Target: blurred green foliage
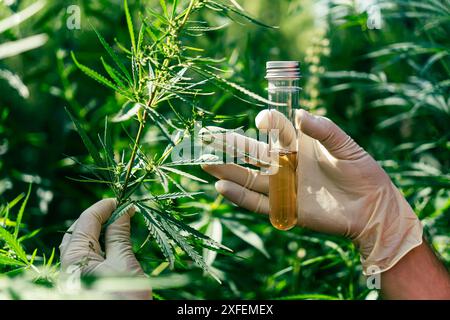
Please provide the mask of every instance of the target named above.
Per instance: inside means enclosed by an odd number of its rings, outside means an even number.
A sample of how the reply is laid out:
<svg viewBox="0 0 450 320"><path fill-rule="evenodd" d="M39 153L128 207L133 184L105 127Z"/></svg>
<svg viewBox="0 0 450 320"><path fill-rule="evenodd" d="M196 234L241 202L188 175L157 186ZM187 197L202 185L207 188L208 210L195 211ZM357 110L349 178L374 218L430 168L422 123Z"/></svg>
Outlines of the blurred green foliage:
<svg viewBox="0 0 450 320"><path fill-rule="evenodd" d="M379 1L374 8L364 1L356 1L247 0L238 2L254 16L270 25L278 25L279 29L265 29L242 21L195 39L192 46L205 48L210 57L229 57L228 63L233 67L227 77L265 97L265 61L270 60L299 60L302 64L303 107L330 117L380 162L400 188L422 221L429 238L448 267L450 263L450 176L449 172L450 74L450 1ZM127 29L121 0L52 1L24 22L0 33L1 44L36 34L46 34L49 40L40 47L0 60L0 201L5 208L32 183L32 189L24 215L20 235L34 234L21 240L21 244L30 256L37 247L39 257L50 256L61 240L64 231L83 210L99 199L111 195L104 185L82 183L67 179L80 177L84 170L70 158L87 159L87 153L63 107L67 107L86 123L89 133L104 132L104 117L116 114L123 103L123 99L76 70L69 53L75 51L79 60L98 70L102 68L98 58L105 54L90 24L100 31L110 43L127 41ZM223 279L221 285L205 275L187 259L179 259L173 272L152 243L139 248L147 236L143 221L138 217L133 221L133 241L138 257L147 273L163 280L164 284L155 289L155 297L161 299L190 298L205 299L220 298L365 299L368 293L356 250L348 240L298 229L284 233L273 229L265 217L242 211L216 195L212 184L206 185L180 177L179 181L188 191L206 191L205 195L177 203L180 208L195 214L187 218L194 226L235 251L234 255L216 255L204 250L205 256ZM246 116L218 124L227 128L254 127L254 118L261 108L244 103L227 93L201 98L202 107L217 114ZM136 122L130 121L112 128L115 151L127 148L130 142L124 130L136 132ZM143 141L151 152L162 153L167 143L155 127L149 127ZM5 1L0 4L0 22L36 1ZM81 10L81 30L68 30L66 23L70 15L66 8L75 3ZM159 8L159 0L129 1L135 18L148 7ZM213 180L196 167L191 167L189 172L208 180ZM18 204L8 213L12 224L20 212ZM208 16L200 17L215 25L222 25L220 18ZM180 113L189 114L190 108L181 104L176 108ZM160 110L168 117L174 116L171 109L164 105ZM380 9L382 24L372 23L377 14L376 8ZM14 224L7 226L4 218L1 223L14 233ZM11 270L2 264L0 271Z"/></svg>

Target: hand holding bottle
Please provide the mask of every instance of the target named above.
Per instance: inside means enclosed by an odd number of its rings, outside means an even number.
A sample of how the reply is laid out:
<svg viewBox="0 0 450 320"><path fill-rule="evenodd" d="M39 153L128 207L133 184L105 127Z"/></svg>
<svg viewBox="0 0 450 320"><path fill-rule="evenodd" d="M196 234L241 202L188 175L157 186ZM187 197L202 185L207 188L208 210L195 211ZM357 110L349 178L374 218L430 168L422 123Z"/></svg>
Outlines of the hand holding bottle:
<svg viewBox="0 0 450 320"><path fill-rule="evenodd" d="M297 183L297 204L298 224L316 231L346 236L353 240L360 250L364 270L366 274L369 267L377 267L373 270L381 272L389 269L408 252L422 243L422 226L410 206L378 163L343 131L327 118L314 116L303 110L296 111L296 123L299 130L298 134L289 120L275 110L264 110L256 117L256 126L261 130L278 129L281 143L287 146L294 142L298 144ZM263 174L259 171L234 164L204 165L203 169L220 180L216 184L217 191L236 204L251 211L268 214L269 210L269 176ZM234 133L225 135L216 133L220 128L209 127L201 132L203 139L208 134L216 142L211 145L221 150L219 144L245 146L245 152L262 161L271 161L267 158L268 144Z"/></svg>

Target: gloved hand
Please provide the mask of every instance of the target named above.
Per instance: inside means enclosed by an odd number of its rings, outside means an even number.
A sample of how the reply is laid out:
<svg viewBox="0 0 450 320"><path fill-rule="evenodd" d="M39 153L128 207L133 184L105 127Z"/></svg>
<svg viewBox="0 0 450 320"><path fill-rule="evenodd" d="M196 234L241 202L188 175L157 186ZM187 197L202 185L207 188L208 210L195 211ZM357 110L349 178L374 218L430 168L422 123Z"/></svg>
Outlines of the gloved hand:
<svg viewBox="0 0 450 320"><path fill-rule="evenodd" d="M378 163L336 125L327 118L312 115L304 110L299 110L296 114L296 123L298 134L291 122L280 113L273 110L264 110L256 117L256 126L261 130L278 129L280 142L285 146L291 146L293 142L298 144L297 191L298 224L316 231L346 236L353 240L360 251L364 274L372 274L388 270L408 252L422 243L422 225L407 202ZM216 184L217 191L236 204L248 210L267 214L269 210L269 177L256 170L233 164L203 165L204 170L219 179ZM245 158L246 153L265 162L270 162L267 144L235 133L221 133L224 129L208 126L200 131L202 139L218 150L237 153Z"/></svg>
<svg viewBox="0 0 450 320"><path fill-rule="evenodd" d="M103 199L93 205L83 212L77 221L75 221L64 236L60 247L61 259L61 267L63 271L74 265L80 266L82 275L91 275L101 277L115 277L119 276L130 277L140 277L146 279L143 271L132 250L130 239L130 219L134 212L134 208L129 209L129 211L106 228L105 235L105 255L102 251L99 240L102 225L107 222L112 213L116 208L117 203L115 199ZM146 290L134 292L120 293L115 294L118 298L133 299L147 299L151 298L151 291Z"/></svg>

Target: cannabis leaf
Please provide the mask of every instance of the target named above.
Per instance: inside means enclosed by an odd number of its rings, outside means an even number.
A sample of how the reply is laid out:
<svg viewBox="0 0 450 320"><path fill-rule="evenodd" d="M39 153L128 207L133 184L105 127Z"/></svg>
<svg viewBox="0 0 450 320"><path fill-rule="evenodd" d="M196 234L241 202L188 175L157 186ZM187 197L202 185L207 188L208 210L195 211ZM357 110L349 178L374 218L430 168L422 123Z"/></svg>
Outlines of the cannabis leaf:
<svg viewBox="0 0 450 320"><path fill-rule="evenodd" d="M99 137L99 147L89 136L77 118L68 111L78 133L94 161L94 165L82 165L88 174L77 180L107 184L117 197L118 205L108 222L112 223L134 206L144 219L148 230L147 240L153 238L172 268L178 255L176 249L181 249L200 267L218 280L197 250L204 248L226 254L230 249L211 239L203 233L191 227L181 219L182 215L178 210L176 202L199 195L185 189L180 180L180 176L198 183L207 183L203 179L177 167L218 162L213 159L192 159L187 161L169 162L168 158L173 150L194 129L196 121L204 119L223 122L228 117L212 114L201 107L199 102L202 96L215 94L205 90L207 84L212 81L219 87L231 92L240 99L252 102L269 103L266 99L227 79L220 75L227 59L217 59L203 56L204 49L187 45L188 37L204 32L213 32L226 27L228 23L218 26L209 26L206 21L193 20L192 16L205 9L228 18L240 18L264 27L268 26L247 15L235 0L228 4L217 1L205 0L173 1L170 8L165 0L160 0L160 10L147 7L140 24L134 22L128 3L124 0L124 9L129 37L129 45L116 41L117 50L94 28L96 35L107 54L107 59L100 57L106 76L81 63L72 52L72 58L76 66L89 77L120 94L126 100L111 118L111 122L120 122L124 128L134 119L138 125L137 132L133 135L126 131L130 138L130 150L115 150L109 137L107 120L103 137ZM168 144L162 154L151 153L142 139L150 126L157 128ZM173 119L165 118L158 109L167 104L177 116ZM159 182L165 192L157 194L152 193L149 184ZM185 105L192 110L190 115L179 111L174 105ZM174 129L178 134L172 135Z"/></svg>

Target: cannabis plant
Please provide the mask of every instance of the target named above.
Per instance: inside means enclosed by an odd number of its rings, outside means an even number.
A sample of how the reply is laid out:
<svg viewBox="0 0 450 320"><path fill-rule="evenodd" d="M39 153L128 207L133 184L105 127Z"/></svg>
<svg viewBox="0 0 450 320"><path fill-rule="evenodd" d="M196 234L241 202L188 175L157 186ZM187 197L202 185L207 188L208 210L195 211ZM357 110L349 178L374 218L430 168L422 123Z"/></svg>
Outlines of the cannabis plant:
<svg viewBox="0 0 450 320"><path fill-rule="evenodd" d="M46 283L50 281L50 275L56 273L57 267L54 263L55 249L52 250L50 256L46 257L45 254L39 257L37 248L27 253L24 243L32 240L39 233L40 229L34 230L27 230L22 221L32 190L31 183L27 193L21 193L9 202L0 202L0 272L10 276L14 276L27 270L32 277L34 282Z"/></svg>
<svg viewBox="0 0 450 320"><path fill-rule="evenodd" d="M46 1L40 0L20 11L15 13L11 13L9 8L2 4L0 7L0 13L2 14L6 11L8 12L8 16L0 20L0 35L2 39L2 43L0 45L0 61L15 56L42 46L46 43L48 39L47 35L43 33L18 39L11 41L5 41L4 34L19 26L22 23L42 10L45 7ZM11 71L0 67L0 80L5 80L11 88L15 89L19 95L25 98L29 98L29 91L18 75Z"/></svg>
<svg viewBox="0 0 450 320"><path fill-rule="evenodd" d="M205 21L194 21L191 16L201 17L202 11L210 11L228 18L243 20L269 27L248 16L234 0L229 3L212 0L160 1L160 10L147 8L141 19L139 29L134 22L126 0L124 6L130 41L129 45L116 42L119 53L94 29L101 44L109 56L109 60L101 58L101 62L107 75L103 75L78 61L76 55L72 53L73 60L79 69L92 78L126 98L126 102L112 119L115 123L133 119L138 122L137 134L132 138L130 150L113 150L109 135L107 122L98 143L93 142L75 117L71 117L95 164L85 166L95 178L84 179L107 184L119 203L108 224L114 221L134 206L145 220L149 232L172 267L176 258L175 249L180 248L193 259L195 263L206 271L211 271L196 250L198 246L221 252L230 250L182 221L183 214L174 206L174 200L183 197L192 197L198 194L186 191L172 175L178 175L202 182L203 180L181 169L180 166L195 165L209 162L201 158L179 161L170 161L171 151L187 137L192 136L197 121L224 119L224 116L213 114L201 107L201 96L215 94L205 90L205 84L212 82L220 89L231 91L244 100L248 97L255 102L268 103L265 99L227 79L219 73L225 66L224 61L202 55L204 49L191 47L187 43L189 38L220 29L227 25L211 26ZM162 154L149 154L143 151L142 138L148 126L157 126L167 141L167 146ZM175 115L175 119L167 119L158 111L162 104L168 105ZM160 183L165 191L163 194L151 194L149 183ZM178 109L180 105L189 108L190 112L187 116ZM171 131L178 132L174 136Z"/></svg>

